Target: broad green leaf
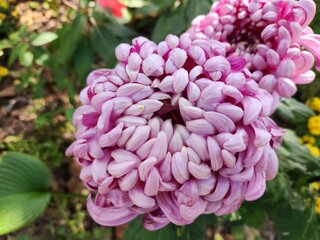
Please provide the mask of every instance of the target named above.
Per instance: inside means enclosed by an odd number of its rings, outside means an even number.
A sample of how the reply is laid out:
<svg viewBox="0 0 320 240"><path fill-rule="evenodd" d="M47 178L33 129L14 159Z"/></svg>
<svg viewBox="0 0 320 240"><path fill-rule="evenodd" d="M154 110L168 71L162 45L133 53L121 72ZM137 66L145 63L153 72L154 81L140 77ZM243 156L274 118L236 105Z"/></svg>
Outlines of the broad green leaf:
<svg viewBox="0 0 320 240"><path fill-rule="evenodd" d="M79 44L79 45L75 53L74 63L75 69L78 75L78 81L82 83L83 86L85 81L84 81L86 76L91 69L92 69L92 65L94 61L94 55L93 50L90 44L90 42L88 38L83 38Z"/></svg>
<svg viewBox="0 0 320 240"><path fill-rule="evenodd" d="M126 231L124 236L124 240L184 240L202 240L206 239L206 230L207 226L214 226L217 221L217 217L212 214L210 215L202 215L197 218L193 223L182 227L170 224L156 231L149 231L145 229L142 225L142 218L140 217L132 221Z"/></svg>
<svg viewBox="0 0 320 240"><path fill-rule="evenodd" d="M283 102L280 102L277 108L276 112L277 116L279 116L281 120L283 120L287 122L292 123L294 120L294 115L291 110L289 106Z"/></svg>
<svg viewBox="0 0 320 240"><path fill-rule="evenodd" d="M262 227L263 223L263 221L265 218L267 214L268 207L273 204L271 202L267 200L267 196L266 195L261 198L255 201L251 201L249 202L245 201L240 208L239 211L242 218L241 223L246 224L252 227L258 228Z"/></svg>
<svg viewBox="0 0 320 240"><path fill-rule="evenodd" d="M75 111L76 110L72 107L68 108L66 108L65 111L65 115L67 119L70 123L72 123L73 115Z"/></svg>
<svg viewBox="0 0 320 240"><path fill-rule="evenodd" d="M202 215L200 216L191 224L181 227L178 228L179 235L179 239L184 240L195 240L193 239L201 240L205 240L206 238L206 233L207 225L211 225L212 226L216 223L217 217L216 217L212 214L210 215Z"/></svg>
<svg viewBox="0 0 320 240"><path fill-rule="evenodd" d="M188 26L188 22L185 15L186 13L186 4L182 3L174 10L165 12L165 13L161 15L156 24L154 31L152 35L152 40L156 42L159 42L163 40L169 33L173 34L178 35L184 31L187 27Z"/></svg>
<svg viewBox="0 0 320 240"><path fill-rule="evenodd" d="M212 2L213 1L203 0L200 1L196 0L188 0L187 4L186 15L189 25L193 19L199 15L206 14L209 12Z"/></svg>
<svg viewBox="0 0 320 240"><path fill-rule="evenodd" d="M50 173L46 165L39 160L29 155L17 152L7 152L1 157L0 162L0 236L18 229L26 225L37 218L45 209L52 195L48 191L50 186L51 178Z"/></svg>
<svg viewBox="0 0 320 240"><path fill-rule="evenodd" d="M301 239L310 240L318 240L320 236L319 227L317 223L316 217L313 209L309 209L309 211L305 211L301 212L302 211L293 210L289 208L283 208L283 210L277 214L277 218L275 220L275 226L279 234L279 239L298 240L303 240Z"/></svg>
<svg viewBox="0 0 320 240"><path fill-rule="evenodd" d="M302 103L292 98L288 99L286 99L281 101L278 106L276 113L276 116L280 118L279 120L285 121L286 123L290 124L294 124L296 127L297 132L305 132L305 130L304 126L306 125L307 119L315 114L309 107Z"/></svg>
<svg viewBox="0 0 320 240"><path fill-rule="evenodd" d="M306 105L305 104L298 101L293 98L292 98L285 100L288 102L289 102L293 113L297 116L302 116L300 117L308 118L315 115L315 113Z"/></svg>
<svg viewBox="0 0 320 240"><path fill-rule="evenodd" d="M151 3L159 7L160 9L160 10L172 7L173 3L174 5L175 0L151 0Z"/></svg>
<svg viewBox="0 0 320 240"><path fill-rule="evenodd" d="M108 28L106 25L100 25L95 27L92 34L91 35L91 44L95 52L104 60L105 60L108 67L112 67L116 61L115 56L114 50L115 48L119 43L119 42Z"/></svg>
<svg viewBox="0 0 320 240"><path fill-rule="evenodd" d="M82 13L78 13L78 14L74 20L69 24L65 25L63 28L58 31L58 46L53 46L60 51L58 53L59 57L57 59L60 63L65 64L72 57L76 50L83 35L83 29L86 23L87 23L88 17Z"/></svg>
<svg viewBox="0 0 320 240"><path fill-rule="evenodd" d="M307 147L306 147L300 143L298 138L292 130L286 129L286 133L283 137L283 141L281 146L278 151L278 155L280 160L280 167L283 167L284 169L291 170L297 167L297 163L303 165L297 168L300 168L306 170L301 173L313 176L313 171L320 168L320 163L319 159L313 156Z"/></svg>
<svg viewBox="0 0 320 240"><path fill-rule="evenodd" d="M22 66L29 67L32 65L34 57L33 53L29 51L25 51L27 52L22 52L19 56L19 61Z"/></svg>
<svg viewBox="0 0 320 240"><path fill-rule="evenodd" d="M305 209L305 200L300 195L296 193L292 187L292 185L291 181L289 177L286 173L280 173L282 172L278 173L277 177L274 181L278 184L279 189L283 196L288 202L292 208L293 209L301 210L301 211Z"/></svg>
<svg viewBox="0 0 320 240"><path fill-rule="evenodd" d="M57 39L58 37L58 35L56 33L52 32L42 32L37 34L32 37L31 44L34 46L42 46L51 42Z"/></svg>
<svg viewBox="0 0 320 240"><path fill-rule="evenodd" d="M148 5L147 5L140 8L135 8L131 10L133 16L145 16L146 20L147 18L149 16L153 16L157 15L159 11L159 7L156 6L152 4ZM151 24L154 28L154 22L152 21L145 20L138 25L140 29L142 25L143 26L147 24ZM143 27L143 30L149 33L151 30L152 32L152 28L148 29L144 29Z"/></svg>
<svg viewBox="0 0 320 240"><path fill-rule="evenodd" d="M135 37L136 33L124 25L118 23L115 19L111 18L109 18L110 23L109 21L106 25L105 23L105 27L109 29L113 36L114 35L116 37L122 38L121 42L125 41L123 40L131 39L134 35ZM120 43L119 41L118 45Z"/></svg>
<svg viewBox="0 0 320 240"><path fill-rule="evenodd" d="M129 226L125 232L123 240L177 240L178 238L176 228L174 225L170 224L163 228L159 230L155 231L149 231L145 229L142 225L142 218L140 217L136 219L129 223Z"/></svg>
<svg viewBox="0 0 320 240"><path fill-rule="evenodd" d="M66 82L64 81L66 80L65 78L67 74L66 67L65 65L61 65L56 62L55 61L52 65L52 68L56 74L53 76L53 80L56 86L59 91L63 91L62 90L65 86Z"/></svg>

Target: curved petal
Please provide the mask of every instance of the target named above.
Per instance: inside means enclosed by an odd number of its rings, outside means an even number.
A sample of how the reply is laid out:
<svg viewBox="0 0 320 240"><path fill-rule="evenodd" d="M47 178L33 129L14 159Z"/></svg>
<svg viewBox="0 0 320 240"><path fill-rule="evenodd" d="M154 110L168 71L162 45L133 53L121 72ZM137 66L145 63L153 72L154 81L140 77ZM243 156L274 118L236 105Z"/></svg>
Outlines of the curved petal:
<svg viewBox="0 0 320 240"><path fill-rule="evenodd" d="M117 226L128 222L137 217L139 214L134 212L129 208L124 207L120 208L114 207L101 207L95 204L92 200L92 196L90 195L87 200L87 208L90 215L96 222L104 226Z"/></svg>

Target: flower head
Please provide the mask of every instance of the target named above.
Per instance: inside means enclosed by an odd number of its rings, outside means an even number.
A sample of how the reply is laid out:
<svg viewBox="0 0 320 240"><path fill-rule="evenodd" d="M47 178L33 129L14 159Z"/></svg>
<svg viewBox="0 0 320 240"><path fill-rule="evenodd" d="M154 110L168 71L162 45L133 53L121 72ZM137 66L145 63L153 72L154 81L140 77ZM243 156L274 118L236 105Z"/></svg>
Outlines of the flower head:
<svg viewBox="0 0 320 240"><path fill-rule="evenodd" d="M316 157L319 157L320 155L320 149L316 146L310 143L306 143L305 145L309 150L312 155Z"/></svg>
<svg viewBox="0 0 320 240"><path fill-rule="evenodd" d="M9 70L5 67L0 65L0 77L4 77L8 75L9 75Z"/></svg>
<svg viewBox="0 0 320 240"><path fill-rule="evenodd" d="M7 9L9 6L7 0L0 0L0 8Z"/></svg>
<svg viewBox="0 0 320 240"><path fill-rule="evenodd" d="M320 214L320 197L317 197L316 199L315 208L315 212L318 214Z"/></svg>
<svg viewBox="0 0 320 240"><path fill-rule="evenodd" d="M272 96L252 79L250 72L245 68L246 62L243 57L235 56L226 57L226 45L214 40L191 40L187 35L179 37L171 35L157 45L153 42L141 37L134 39L132 45L122 44L116 48L116 56L120 63L113 70L103 69L92 72L87 79L88 86L81 92L80 97L83 105L77 109L74 115L74 123L77 128L76 140L67 151L68 155L75 156L82 168L80 176L85 185L92 193L88 199L88 210L93 219L102 225L111 226L126 223L141 214L144 214L144 226L151 230L159 229L171 222L178 225L190 224L201 214L213 213L217 215L228 214L238 209L244 200L250 201L261 197L265 190L266 181L275 177L278 167L278 160L274 150L280 146L282 132L268 116L271 114Z"/></svg>
<svg viewBox="0 0 320 240"><path fill-rule="evenodd" d="M308 135L303 135L301 139L301 143L308 143L312 145L316 143L316 139L312 136Z"/></svg>
<svg viewBox="0 0 320 240"><path fill-rule="evenodd" d="M232 0L222 0L214 3L211 10L208 15L198 17L193 21L192 26L186 33L194 39L213 39L221 41L229 45L227 56L244 56L247 60L247 66L252 73L253 79L258 82L260 87L272 93L274 100L274 109L280 97L289 97L296 93L296 84L302 84L309 83L314 80L315 76L314 72L310 70L313 66L315 57L317 62L316 69L320 70L320 36L313 33L312 29L308 26L315 15L315 3L311 0L248 0L244 1Z"/></svg>
<svg viewBox="0 0 320 240"><path fill-rule="evenodd" d="M310 107L311 109L315 111L320 112L320 97L315 97L307 101L306 105Z"/></svg>
<svg viewBox="0 0 320 240"><path fill-rule="evenodd" d="M313 116L308 119L308 127L309 131L312 135L319 136L320 136L320 115L315 115L317 116Z"/></svg>

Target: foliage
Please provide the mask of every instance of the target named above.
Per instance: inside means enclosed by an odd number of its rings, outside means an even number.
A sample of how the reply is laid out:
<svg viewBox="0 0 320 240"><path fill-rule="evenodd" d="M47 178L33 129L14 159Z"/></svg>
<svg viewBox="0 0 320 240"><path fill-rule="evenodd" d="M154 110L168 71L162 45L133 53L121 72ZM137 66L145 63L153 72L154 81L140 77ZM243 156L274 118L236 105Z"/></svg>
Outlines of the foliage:
<svg viewBox="0 0 320 240"><path fill-rule="evenodd" d="M216 224L217 218L212 215L203 215L198 218L195 222L187 226L180 227L170 224L164 228L157 231L152 232L145 229L141 227L142 218L140 217L134 220L129 224L128 229L125 233L124 240L137 240L144 239L149 240L147 239L160 240L164 239L177 240L191 240L195 239L199 240L206 239L206 228L210 226L212 227Z"/></svg>
<svg viewBox="0 0 320 240"><path fill-rule="evenodd" d="M38 217L46 208L49 202L51 195L48 191L51 181L49 169L40 160L28 155L16 152L7 152L1 157L0 164L0 180L1 178L0 187L0 235L13 231L24 226Z"/></svg>

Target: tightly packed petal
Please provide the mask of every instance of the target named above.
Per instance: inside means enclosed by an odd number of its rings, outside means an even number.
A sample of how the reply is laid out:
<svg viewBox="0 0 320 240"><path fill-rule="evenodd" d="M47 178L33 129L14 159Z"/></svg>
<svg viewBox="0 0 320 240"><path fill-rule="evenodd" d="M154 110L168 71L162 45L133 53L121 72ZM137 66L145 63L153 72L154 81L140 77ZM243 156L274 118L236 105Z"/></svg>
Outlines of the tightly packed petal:
<svg viewBox="0 0 320 240"><path fill-rule="evenodd" d="M316 69L320 71L320 35L313 34L312 28L307 27L315 15L315 3L311 0L248 0L244 1L230 0L221 0L214 3L211 10L208 15L195 18L190 29L185 34L190 36L193 39L214 39L226 44L228 46L227 57L242 56L247 59L247 67L252 73L252 78L258 83L260 87L266 90L272 94L274 100L272 108L274 110L281 97L290 97L295 94L297 89L295 84L304 84L312 82L316 75L310 70L314 63L314 57L316 60Z"/></svg>
<svg viewBox="0 0 320 240"><path fill-rule="evenodd" d="M178 225L191 224L200 214L212 214L221 215L231 213L238 209L244 200L250 201L261 197L265 190L266 180L272 179L277 173L278 161L274 151L279 145L283 133L268 116L272 113L272 97L270 93L259 86L245 66L245 58L237 56L227 57L228 50L226 46L215 40L192 39L186 35L179 37L171 35L158 45L142 37L134 39L132 45L122 44L115 50L119 63L113 70L104 69L96 70L90 74L87 81L88 85L81 93L80 100L84 104L75 111L73 121L77 128L76 141L67 149L67 154L75 157L82 168L80 177L92 194L88 199L88 210L93 219L103 225L112 226L128 222L140 214L144 215L144 226L150 230L156 230L172 222Z"/></svg>

